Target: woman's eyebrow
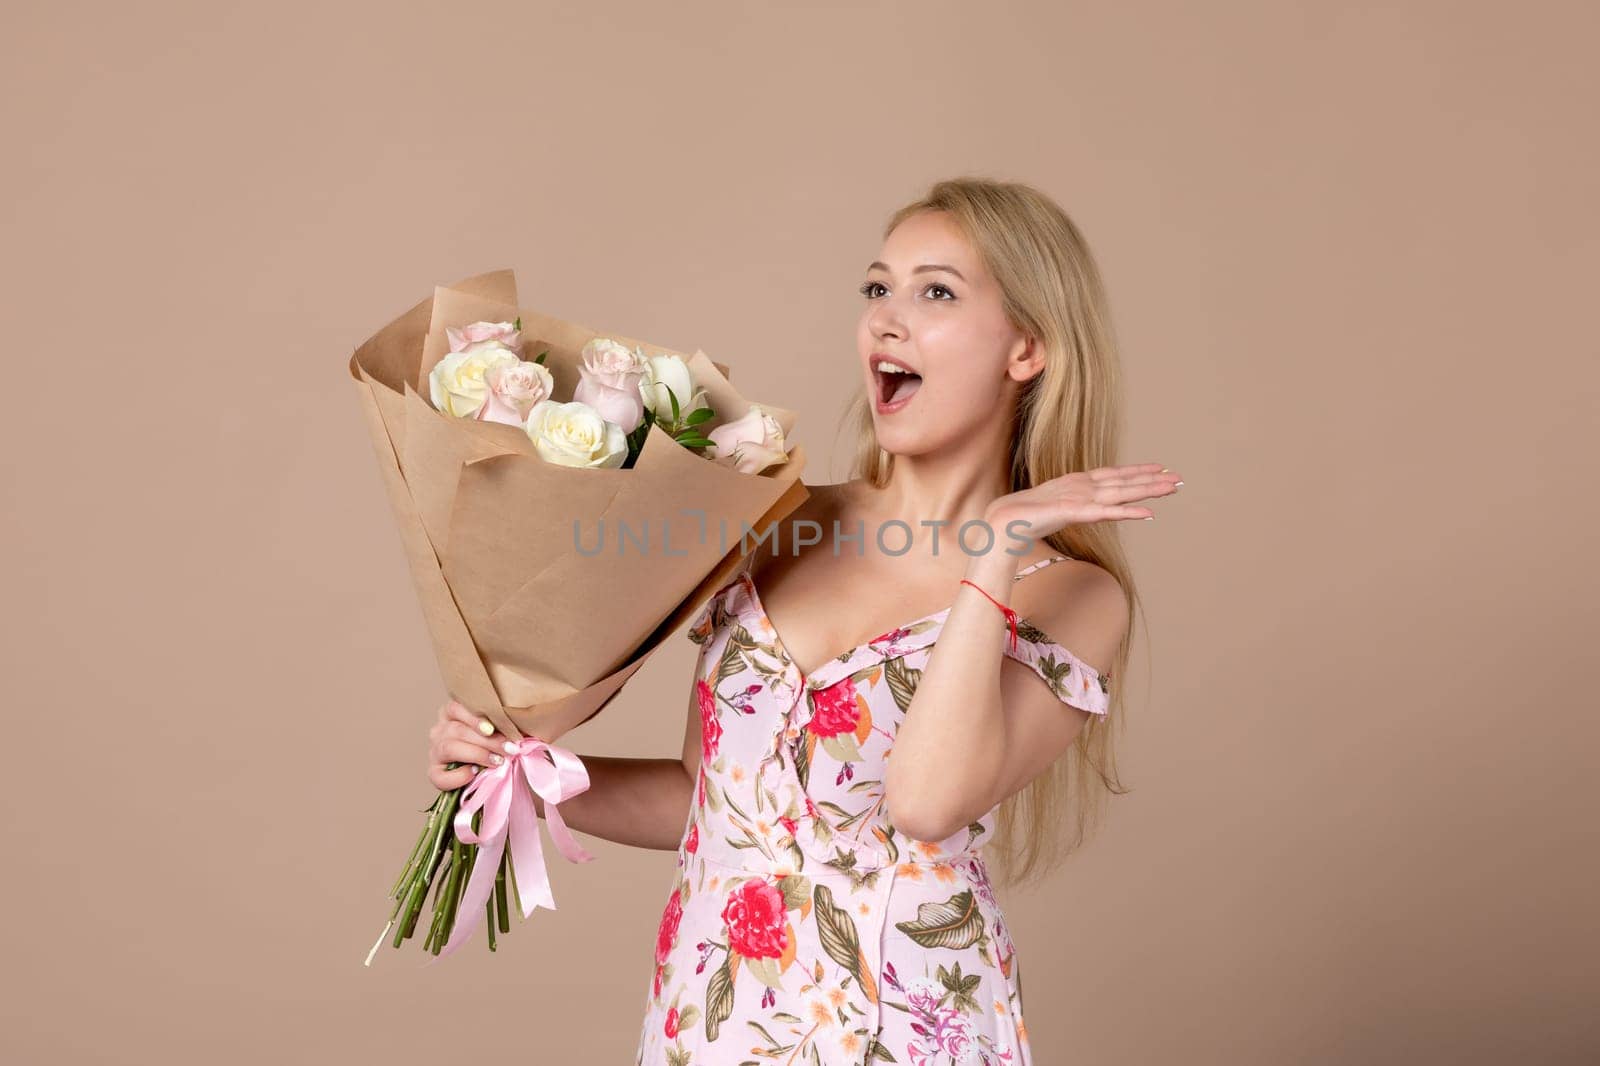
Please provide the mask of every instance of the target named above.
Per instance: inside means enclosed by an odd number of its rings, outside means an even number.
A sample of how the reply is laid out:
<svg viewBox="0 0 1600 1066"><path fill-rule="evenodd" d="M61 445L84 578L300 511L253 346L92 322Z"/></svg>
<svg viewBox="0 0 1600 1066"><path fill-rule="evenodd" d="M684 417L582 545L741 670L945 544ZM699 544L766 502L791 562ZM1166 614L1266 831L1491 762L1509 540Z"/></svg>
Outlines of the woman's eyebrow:
<svg viewBox="0 0 1600 1066"><path fill-rule="evenodd" d="M949 272L964 281L968 281L955 267L943 264L924 264L918 266L911 271L913 275L918 273L940 271ZM888 272L890 268L884 263L880 261L874 261L867 269L880 269Z"/></svg>

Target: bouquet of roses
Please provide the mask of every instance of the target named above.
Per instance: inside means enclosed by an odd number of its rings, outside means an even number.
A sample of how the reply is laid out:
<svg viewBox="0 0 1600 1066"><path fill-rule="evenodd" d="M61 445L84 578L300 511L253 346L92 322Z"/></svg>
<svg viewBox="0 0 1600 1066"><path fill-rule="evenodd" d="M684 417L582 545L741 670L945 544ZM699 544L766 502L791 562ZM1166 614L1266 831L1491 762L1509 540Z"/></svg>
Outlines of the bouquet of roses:
<svg viewBox="0 0 1600 1066"><path fill-rule="evenodd" d="M579 324L519 309L512 272L499 270L443 287L360 345L349 362L439 665L451 696L516 740L518 750L462 788L437 794L415 847L390 894L395 906L367 964L392 930L395 948L412 935L430 888L434 908L424 947L436 956L453 951L485 915L491 951L497 930L507 933L512 902L526 919L538 905L555 909L541 852L536 793L557 848L569 861L591 861L560 818L559 803L589 787L578 756L552 742L605 707L659 643L690 618L739 563L743 536L779 520L805 500L803 447L787 443L794 413L748 401L731 386L725 365L616 335L601 336Z"/></svg>

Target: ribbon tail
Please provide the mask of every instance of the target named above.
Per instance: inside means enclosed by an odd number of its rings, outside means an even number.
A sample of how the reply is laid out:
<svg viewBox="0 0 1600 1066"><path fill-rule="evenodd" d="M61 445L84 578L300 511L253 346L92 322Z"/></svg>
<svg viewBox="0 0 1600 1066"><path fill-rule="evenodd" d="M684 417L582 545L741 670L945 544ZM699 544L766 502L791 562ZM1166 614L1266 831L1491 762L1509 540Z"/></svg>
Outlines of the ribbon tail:
<svg viewBox="0 0 1600 1066"><path fill-rule="evenodd" d="M591 781L577 754L565 749L551 746L546 749L551 758L555 775L554 785L546 779L534 784L544 799L545 817L552 840L561 854L570 862L591 862L596 857L585 850L569 829L559 811L560 803L588 790Z"/></svg>
<svg viewBox="0 0 1600 1066"><path fill-rule="evenodd" d="M594 860L595 856L585 850L579 841L575 838L559 812L558 805L547 801L545 805L545 818L552 840L561 854L570 862L589 862Z"/></svg>
<svg viewBox="0 0 1600 1066"><path fill-rule="evenodd" d="M514 777L508 826L512 865L515 872L518 896L524 919L529 918L537 907L556 909L544 859L538 826L539 818L528 783L520 773Z"/></svg>

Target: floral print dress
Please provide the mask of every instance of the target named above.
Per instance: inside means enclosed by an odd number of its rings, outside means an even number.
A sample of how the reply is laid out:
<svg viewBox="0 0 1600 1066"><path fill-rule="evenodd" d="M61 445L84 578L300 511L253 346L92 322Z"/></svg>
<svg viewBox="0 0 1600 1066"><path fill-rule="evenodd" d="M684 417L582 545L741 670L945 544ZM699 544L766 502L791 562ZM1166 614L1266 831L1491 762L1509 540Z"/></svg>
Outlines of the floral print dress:
<svg viewBox="0 0 1600 1066"><path fill-rule="evenodd" d="M994 827L998 806L944 841L917 841L896 830L883 798L886 757L949 607L891 630L830 660L807 678L790 658L745 568L711 598L687 634L701 647L695 683L702 722L702 760L674 878L661 918L635 1066L740 1066L772 1063L822 1066L997 1064L1028 1066L1031 1061L1021 1002L1020 967L979 851ZM998 616L1002 650L1034 670L1063 702L1095 714L1107 713L1110 680L1021 618L1013 650L1003 616ZM1054 556L1022 569L1016 579L1065 556Z"/></svg>

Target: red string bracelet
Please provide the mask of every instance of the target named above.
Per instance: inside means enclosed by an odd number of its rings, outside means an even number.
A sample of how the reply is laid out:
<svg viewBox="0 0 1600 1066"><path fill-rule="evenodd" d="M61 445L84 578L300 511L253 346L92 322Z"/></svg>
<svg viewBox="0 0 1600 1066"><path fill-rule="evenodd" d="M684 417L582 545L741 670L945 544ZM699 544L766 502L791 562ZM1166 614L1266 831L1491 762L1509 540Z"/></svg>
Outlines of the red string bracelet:
<svg viewBox="0 0 1600 1066"><path fill-rule="evenodd" d="M961 579L961 584L969 585L976 589L997 606L1005 616L1010 630L1009 644L1010 650L1015 650L1017 645L1017 613L1012 609L996 600L982 588L967 579Z"/></svg>

